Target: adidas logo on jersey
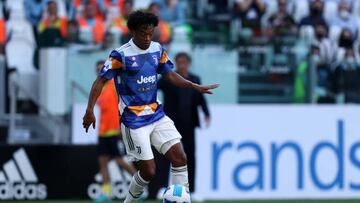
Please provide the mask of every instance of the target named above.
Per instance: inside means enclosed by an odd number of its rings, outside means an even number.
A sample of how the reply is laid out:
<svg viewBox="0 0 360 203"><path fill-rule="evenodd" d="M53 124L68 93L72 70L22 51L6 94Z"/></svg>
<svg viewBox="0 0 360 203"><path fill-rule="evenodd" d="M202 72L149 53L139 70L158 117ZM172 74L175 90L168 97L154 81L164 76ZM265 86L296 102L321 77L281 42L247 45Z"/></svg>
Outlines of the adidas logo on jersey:
<svg viewBox="0 0 360 203"><path fill-rule="evenodd" d="M26 199L33 200L42 200L46 199L47 195L47 189L45 185L38 183L38 179L36 175L28 157L26 154L25 150L22 148L14 152L13 159L6 162L3 166L3 171L0 171L0 200L13 200L11 199L22 200Z"/></svg>
<svg viewBox="0 0 360 203"><path fill-rule="evenodd" d="M152 75L154 76L147 76L149 77L140 76L142 77L138 80L137 81L138 85L139 84L154 83L156 80L156 75Z"/></svg>
<svg viewBox="0 0 360 203"><path fill-rule="evenodd" d="M136 60L132 65L132 67L138 67L138 63L137 65Z"/></svg>

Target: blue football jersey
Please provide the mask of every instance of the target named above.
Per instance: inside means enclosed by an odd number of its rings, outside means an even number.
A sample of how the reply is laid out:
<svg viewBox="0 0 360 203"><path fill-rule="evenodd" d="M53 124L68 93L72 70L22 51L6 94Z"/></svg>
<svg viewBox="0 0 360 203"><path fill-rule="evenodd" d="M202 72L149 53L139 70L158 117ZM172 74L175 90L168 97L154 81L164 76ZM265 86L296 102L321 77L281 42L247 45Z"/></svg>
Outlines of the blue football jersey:
<svg viewBox="0 0 360 203"><path fill-rule="evenodd" d="M173 70L173 63L169 60L165 51L161 45L156 42L152 42L147 50L143 50L136 46L131 39L129 42L111 52L109 58L105 63L100 72L100 76L109 79L114 79L119 101L118 107L121 114L121 122L126 126L133 129L148 125L160 119L165 115L161 104L157 99L157 90L158 74L165 74Z"/></svg>

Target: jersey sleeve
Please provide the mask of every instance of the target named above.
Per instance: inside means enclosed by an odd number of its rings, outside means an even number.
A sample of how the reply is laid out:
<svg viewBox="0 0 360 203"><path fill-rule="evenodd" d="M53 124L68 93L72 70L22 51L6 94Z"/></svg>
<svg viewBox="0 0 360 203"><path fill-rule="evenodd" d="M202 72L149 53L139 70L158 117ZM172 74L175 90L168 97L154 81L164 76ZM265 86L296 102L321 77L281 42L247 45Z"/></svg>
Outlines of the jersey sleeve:
<svg viewBox="0 0 360 203"><path fill-rule="evenodd" d="M157 71L158 74L165 74L172 71L172 70L174 66L172 62L168 57L168 56L164 48L162 46L162 49L160 59L159 65Z"/></svg>
<svg viewBox="0 0 360 203"><path fill-rule="evenodd" d="M110 53L109 57L104 64L101 70L100 71L99 76L104 77L110 80L111 79L115 76L115 72L117 68L118 69L123 68L122 57L120 53L118 51L114 50Z"/></svg>

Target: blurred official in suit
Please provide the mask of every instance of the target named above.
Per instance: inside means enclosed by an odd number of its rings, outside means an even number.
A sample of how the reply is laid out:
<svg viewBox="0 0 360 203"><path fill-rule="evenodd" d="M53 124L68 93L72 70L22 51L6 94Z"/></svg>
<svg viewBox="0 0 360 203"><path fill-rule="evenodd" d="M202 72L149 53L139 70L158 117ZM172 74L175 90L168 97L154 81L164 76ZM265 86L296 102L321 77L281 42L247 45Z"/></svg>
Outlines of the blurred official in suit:
<svg viewBox="0 0 360 203"><path fill-rule="evenodd" d="M182 136L182 142L188 161L188 168L190 188L190 192L194 192L195 184L195 171L196 165L195 158L195 128L200 126L199 113L198 108L200 106L205 115L205 124L207 128L210 124L210 114L205 97L201 94L189 88L188 89L176 87L164 79L159 79L158 88L162 90L164 95L164 111L174 122L177 129ZM176 72L188 80L195 83L200 84L200 78L194 74L190 73L189 70L191 63L191 58L186 52L180 52L175 56L176 68ZM157 177L158 183L161 187L166 187L168 183L168 175L169 167L158 167ZM159 158L158 163L165 166L170 164L164 159Z"/></svg>

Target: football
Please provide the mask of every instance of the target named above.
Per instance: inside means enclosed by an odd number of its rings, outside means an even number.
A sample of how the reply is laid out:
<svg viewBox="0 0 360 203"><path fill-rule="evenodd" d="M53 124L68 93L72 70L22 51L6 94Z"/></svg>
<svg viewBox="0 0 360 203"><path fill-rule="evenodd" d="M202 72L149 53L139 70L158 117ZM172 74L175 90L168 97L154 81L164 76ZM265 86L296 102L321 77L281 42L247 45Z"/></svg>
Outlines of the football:
<svg viewBox="0 0 360 203"><path fill-rule="evenodd" d="M163 197L163 203L189 203L191 202L190 198L190 194L188 188L184 187L186 186L178 185L170 185L165 191Z"/></svg>

